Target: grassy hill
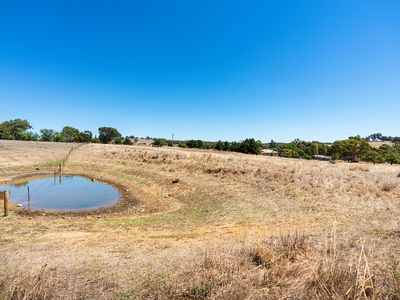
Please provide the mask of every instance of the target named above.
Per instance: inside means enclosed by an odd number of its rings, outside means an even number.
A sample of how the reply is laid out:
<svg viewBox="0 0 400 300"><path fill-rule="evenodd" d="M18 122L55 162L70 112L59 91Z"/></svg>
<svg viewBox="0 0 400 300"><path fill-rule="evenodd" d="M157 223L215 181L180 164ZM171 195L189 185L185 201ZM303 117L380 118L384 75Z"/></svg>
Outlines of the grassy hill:
<svg viewBox="0 0 400 300"><path fill-rule="evenodd" d="M115 145L87 144L75 149L69 157L63 172L82 175L112 183L123 192L124 198L113 208L99 212L62 214L46 212L28 214L14 207L9 217L0 219L0 299L27 299L82 298L105 299L183 299L304 298L389 298L400 297L399 257L400 181L400 166L319 162L225 152ZM70 144L1 141L0 180L29 173L52 171L71 148Z"/></svg>

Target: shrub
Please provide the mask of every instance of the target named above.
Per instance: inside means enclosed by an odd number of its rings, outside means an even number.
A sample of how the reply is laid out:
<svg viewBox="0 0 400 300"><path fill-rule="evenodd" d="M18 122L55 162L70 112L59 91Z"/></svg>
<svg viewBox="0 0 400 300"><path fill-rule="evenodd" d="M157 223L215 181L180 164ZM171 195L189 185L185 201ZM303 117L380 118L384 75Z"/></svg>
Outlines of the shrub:
<svg viewBox="0 0 400 300"><path fill-rule="evenodd" d="M124 141L123 139L123 144L126 145L133 145L133 143L131 139L127 137L125 137Z"/></svg>
<svg viewBox="0 0 400 300"><path fill-rule="evenodd" d="M124 138L120 137L116 137L112 142L114 144L120 145L121 144L124 142Z"/></svg>
<svg viewBox="0 0 400 300"><path fill-rule="evenodd" d="M161 147L167 145L167 143L165 139L155 139L153 143L153 146L157 147Z"/></svg>
<svg viewBox="0 0 400 300"><path fill-rule="evenodd" d="M255 265L267 268L270 267L273 260L273 255L270 250L265 247L259 245L250 249L249 254L251 260Z"/></svg>
<svg viewBox="0 0 400 300"><path fill-rule="evenodd" d="M262 144L261 141L256 141L255 139L251 138L252 139L247 139L242 142L241 142L239 147L238 152L240 152L248 154L257 154L261 153L262 148Z"/></svg>
<svg viewBox="0 0 400 300"><path fill-rule="evenodd" d="M300 158L300 154L295 150L291 149L283 149L280 154L281 156L289 158Z"/></svg>

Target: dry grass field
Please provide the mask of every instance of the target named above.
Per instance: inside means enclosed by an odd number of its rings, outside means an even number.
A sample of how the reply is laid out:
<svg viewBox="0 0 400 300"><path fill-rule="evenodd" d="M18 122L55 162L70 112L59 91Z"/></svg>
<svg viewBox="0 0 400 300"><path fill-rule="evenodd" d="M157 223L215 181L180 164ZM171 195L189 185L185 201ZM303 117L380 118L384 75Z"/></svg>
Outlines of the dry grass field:
<svg viewBox="0 0 400 300"><path fill-rule="evenodd" d="M369 142L369 145L374 148L377 149L381 147L383 145L393 146L394 144L392 142L386 141L382 141L384 142Z"/></svg>
<svg viewBox="0 0 400 300"><path fill-rule="evenodd" d="M9 217L0 219L0 299L271 299L400 299L400 166L320 162L208 151L132 146L88 144L76 148L69 157L63 172L83 175L114 184L124 193L123 199L114 208L86 213L55 214L50 212L29 214L14 207ZM73 146L68 144L0 141L0 180L37 172L52 172Z"/></svg>

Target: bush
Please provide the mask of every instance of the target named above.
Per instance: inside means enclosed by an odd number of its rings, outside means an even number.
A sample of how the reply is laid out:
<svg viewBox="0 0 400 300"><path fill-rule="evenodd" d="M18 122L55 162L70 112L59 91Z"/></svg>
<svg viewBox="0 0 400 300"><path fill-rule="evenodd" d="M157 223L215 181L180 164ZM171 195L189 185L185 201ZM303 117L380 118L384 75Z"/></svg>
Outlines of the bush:
<svg viewBox="0 0 400 300"><path fill-rule="evenodd" d="M295 150L291 149L283 149L280 153L281 156L289 158L300 158L300 154Z"/></svg>
<svg viewBox="0 0 400 300"><path fill-rule="evenodd" d="M157 147L161 147L167 145L167 143L165 139L155 139L153 145L153 146Z"/></svg>
<svg viewBox="0 0 400 300"><path fill-rule="evenodd" d="M240 143L239 150L238 152L240 152L248 154L257 154L261 153L262 148L262 144L261 141L256 141L255 139L251 138L252 139L247 139Z"/></svg>
<svg viewBox="0 0 400 300"><path fill-rule="evenodd" d="M133 145L133 143L131 139L127 137L125 137L124 141L123 139L123 144L126 145Z"/></svg>
<svg viewBox="0 0 400 300"><path fill-rule="evenodd" d="M112 142L114 144L120 145L121 144L124 142L124 138L120 137L116 137Z"/></svg>
<svg viewBox="0 0 400 300"><path fill-rule="evenodd" d="M190 148L203 148L204 144L202 140L188 140L186 143L186 145Z"/></svg>

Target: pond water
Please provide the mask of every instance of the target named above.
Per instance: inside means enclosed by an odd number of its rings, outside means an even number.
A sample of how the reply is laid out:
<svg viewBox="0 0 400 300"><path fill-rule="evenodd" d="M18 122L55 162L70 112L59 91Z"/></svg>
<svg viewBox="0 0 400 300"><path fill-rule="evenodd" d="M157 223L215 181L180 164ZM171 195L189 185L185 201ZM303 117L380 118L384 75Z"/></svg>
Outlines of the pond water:
<svg viewBox="0 0 400 300"><path fill-rule="evenodd" d="M110 185L100 182L91 180L84 177L72 175L41 175L22 179L17 179L6 185L0 185L0 190L10 190L10 201L22 205L33 210L49 210L68 211L87 210L111 206L117 202L120 197L120 193ZM28 204L28 185L29 187L30 200Z"/></svg>

